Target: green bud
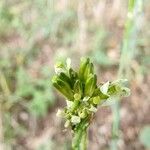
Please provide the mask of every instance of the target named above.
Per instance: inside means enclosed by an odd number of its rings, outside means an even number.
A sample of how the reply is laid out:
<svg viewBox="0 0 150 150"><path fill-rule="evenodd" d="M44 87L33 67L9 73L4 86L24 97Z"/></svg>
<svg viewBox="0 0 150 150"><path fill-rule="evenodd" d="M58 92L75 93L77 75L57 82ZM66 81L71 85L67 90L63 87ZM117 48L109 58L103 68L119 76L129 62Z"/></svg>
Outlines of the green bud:
<svg viewBox="0 0 150 150"><path fill-rule="evenodd" d="M85 91L84 92L86 96L92 96L93 92L94 93L96 86L97 79L96 75L93 75L89 76L89 77L86 82L85 85Z"/></svg>
<svg viewBox="0 0 150 150"><path fill-rule="evenodd" d="M97 104L99 104L101 100L99 96L97 96L92 99L93 100L93 104L99 105Z"/></svg>
<svg viewBox="0 0 150 150"><path fill-rule="evenodd" d="M75 100L74 99L73 104L70 111L73 112L78 108L80 100L79 102L79 100Z"/></svg>
<svg viewBox="0 0 150 150"><path fill-rule="evenodd" d="M127 81L125 80L121 79L123 80L119 80L112 82L109 88L108 93L109 95L118 96L129 96L130 94L130 89L125 87L123 84Z"/></svg>
<svg viewBox="0 0 150 150"><path fill-rule="evenodd" d="M84 118L88 115L87 114L86 110L82 110L82 111L78 113L79 117L83 119Z"/></svg>
<svg viewBox="0 0 150 150"><path fill-rule="evenodd" d="M74 94L74 99L76 100L80 100L81 99L81 95L79 93L75 93L77 94Z"/></svg>

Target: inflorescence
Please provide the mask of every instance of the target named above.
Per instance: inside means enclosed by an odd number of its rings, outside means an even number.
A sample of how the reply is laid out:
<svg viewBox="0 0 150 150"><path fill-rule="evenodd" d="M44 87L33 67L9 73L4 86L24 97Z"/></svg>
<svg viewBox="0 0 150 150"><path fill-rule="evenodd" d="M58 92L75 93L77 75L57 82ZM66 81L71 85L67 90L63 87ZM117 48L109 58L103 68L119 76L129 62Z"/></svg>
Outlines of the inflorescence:
<svg viewBox="0 0 150 150"><path fill-rule="evenodd" d="M65 119L65 127L70 127L74 130L83 120L90 120L93 115L97 110L98 106L106 103L123 96L128 96L130 92L130 91L125 85L126 79L122 79L111 82L109 81L105 83L103 83L97 84L97 76L94 72L94 68L93 64L90 60L89 58L81 58L80 66L78 71L74 71L71 67L71 60L67 58L66 64L60 62L56 64L55 69L56 75L52 78L53 85L56 89L66 97L66 104L67 106L63 109L61 110L59 109L56 115Z"/></svg>

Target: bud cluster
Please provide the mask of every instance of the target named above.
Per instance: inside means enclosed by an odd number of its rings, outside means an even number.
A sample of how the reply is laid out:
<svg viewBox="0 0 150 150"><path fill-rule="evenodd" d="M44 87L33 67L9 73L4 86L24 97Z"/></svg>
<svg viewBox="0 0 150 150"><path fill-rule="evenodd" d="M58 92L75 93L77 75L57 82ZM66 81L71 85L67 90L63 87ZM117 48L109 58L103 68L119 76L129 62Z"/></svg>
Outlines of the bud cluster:
<svg viewBox="0 0 150 150"><path fill-rule="evenodd" d="M129 96L130 91L127 87L123 86L126 80L123 79L112 82L101 83L97 86L97 77L94 71L93 63L91 62L89 58L82 58L80 64L79 70L78 71L74 71L71 67L71 60L67 58L66 64L64 64L60 62L56 64L55 69L56 75L52 78L53 85L56 89L66 97L66 102L67 106L62 110L58 110L57 115L65 119L66 120L65 125L65 127L69 127L69 125L72 129L82 122L82 120L86 120L84 119L90 120L91 116L97 111L98 106L103 104L108 101L108 102L117 97L125 96Z"/></svg>

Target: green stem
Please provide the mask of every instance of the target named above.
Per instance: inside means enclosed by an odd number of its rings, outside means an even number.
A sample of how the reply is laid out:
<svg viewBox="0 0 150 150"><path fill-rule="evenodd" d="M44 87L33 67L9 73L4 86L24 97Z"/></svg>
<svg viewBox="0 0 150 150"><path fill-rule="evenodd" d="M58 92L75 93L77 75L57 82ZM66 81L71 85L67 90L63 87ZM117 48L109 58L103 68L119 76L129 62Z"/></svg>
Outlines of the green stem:
<svg viewBox="0 0 150 150"><path fill-rule="evenodd" d="M72 150L86 150L87 146L87 135L88 123L86 121L82 121L76 128L74 131L74 133L72 143Z"/></svg>
<svg viewBox="0 0 150 150"><path fill-rule="evenodd" d="M122 46L120 64L118 74L118 78L120 78L124 77L129 78L131 73L130 65L134 55L134 51L136 50L136 46L138 29L138 24L137 22L142 13L143 1L144 0L128 0L128 12L127 19L125 24L125 28L123 40L123 44ZM117 146L119 135L119 125L120 121L119 110L120 101L116 101L115 105L112 107L114 120L113 118L112 134L111 149L112 150L116 150L118 149Z"/></svg>
<svg viewBox="0 0 150 150"><path fill-rule="evenodd" d="M86 150L87 148L87 129L86 129L83 134L82 137L81 141L82 139L81 144L81 148L82 150Z"/></svg>

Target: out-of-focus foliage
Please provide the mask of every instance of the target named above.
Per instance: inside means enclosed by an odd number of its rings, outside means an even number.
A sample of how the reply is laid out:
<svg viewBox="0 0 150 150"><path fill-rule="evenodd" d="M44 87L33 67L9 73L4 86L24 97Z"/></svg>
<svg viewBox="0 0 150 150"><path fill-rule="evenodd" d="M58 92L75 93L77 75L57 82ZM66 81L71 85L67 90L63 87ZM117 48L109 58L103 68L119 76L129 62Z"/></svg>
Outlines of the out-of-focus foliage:
<svg viewBox="0 0 150 150"><path fill-rule="evenodd" d="M140 133L140 137L139 137L141 142L145 147L150 148L150 141L149 143L150 139L150 126L147 126L143 127L143 128Z"/></svg>
<svg viewBox="0 0 150 150"><path fill-rule="evenodd" d="M37 132L43 130L43 124L38 122L38 120L49 118L49 115L53 106L57 105L54 94L52 90L50 81L53 74L53 65L54 60L62 59L65 60L69 55L76 64L76 61L80 56L87 55L92 58L92 59L97 66L97 72L100 78L108 79L108 77L113 71L116 73L119 65L120 51L122 43L124 26L127 13L127 1L116 0L108 1L101 1L97 0L93 1L89 0L83 1L71 0L31 0L1 0L0 3L0 105L1 103L0 111L4 117L1 118L3 121L3 135L0 134L0 141L2 136L5 142L8 147L21 149L26 144L22 144L22 140L28 140L28 136L36 136ZM144 0L144 8L143 18L136 23L141 26L141 30L137 36L137 45L130 67L132 73L130 77L139 81L141 88L144 80L144 76L148 74L149 58L150 39L149 28L150 24L148 20L149 16L148 12L149 8L149 0ZM53 143L50 138L48 143L40 144L42 148L45 147L51 148L51 143ZM110 74L102 76L102 71L107 71L108 67Z"/></svg>

